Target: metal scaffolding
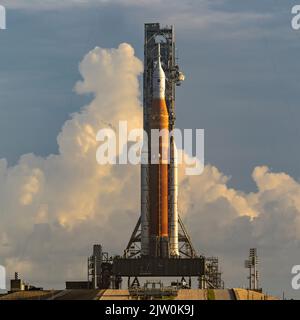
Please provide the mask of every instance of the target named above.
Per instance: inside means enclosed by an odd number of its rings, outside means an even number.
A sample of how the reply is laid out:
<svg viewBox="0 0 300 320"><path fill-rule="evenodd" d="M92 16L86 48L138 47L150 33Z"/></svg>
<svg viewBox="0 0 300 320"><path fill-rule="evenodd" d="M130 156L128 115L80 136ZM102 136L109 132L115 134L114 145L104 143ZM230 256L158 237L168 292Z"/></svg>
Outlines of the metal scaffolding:
<svg viewBox="0 0 300 320"><path fill-rule="evenodd" d="M180 70L176 60L176 56L175 35L174 26L169 26L161 27L159 23L145 23L144 48L144 72L143 87L144 129L148 135L148 148L150 151L151 141L151 135L149 126L152 103L153 83L153 72L157 55L157 43L160 42L160 49L161 61L166 77L166 84L165 97L169 115L169 132L174 131L176 118L175 111L175 92L176 86L180 86L184 79L184 75ZM186 258L196 258L197 254L181 218L178 215L178 231L179 251L180 255ZM140 217L124 252L124 257L129 258L135 258L141 256L141 226L142 222ZM150 164L150 153L148 160ZM171 203L168 207L171 208Z"/></svg>
<svg viewBox="0 0 300 320"><path fill-rule="evenodd" d="M251 248L249 251L249 257L246 261L245 259L245 269L246 267L249 271L249 275L248 277L249 283L249 290L261 291L261 289L259 287L259 273L257 269L258 269L259 259L257 253L257 248Z"/></svg>
<svg viewBox="0 0 300 320"><path fill-rule="evenodd" d="M206 257L205 262L205 273L199 280L199 288L204 289L224 289L224 282L222 279L222 273L219 268L219 261L217 257Z"/></svg>

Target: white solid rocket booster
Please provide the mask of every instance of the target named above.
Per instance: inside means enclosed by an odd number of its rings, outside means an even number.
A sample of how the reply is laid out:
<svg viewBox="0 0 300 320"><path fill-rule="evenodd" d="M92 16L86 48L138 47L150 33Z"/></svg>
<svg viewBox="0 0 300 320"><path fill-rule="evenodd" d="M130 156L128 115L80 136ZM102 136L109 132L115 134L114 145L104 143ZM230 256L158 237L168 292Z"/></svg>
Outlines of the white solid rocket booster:
<svg viewBox="0 0 300 320"><path fill-rule="evenodd" d="M144 140L144 144L142 149L141 158L142 161L141 166L141 256L145 256L149 255L149 165L147 164L148 160L148 146L147 148L148 141Z"/></svg>
<svg viewBox="0 0 300 320"><path fill-rule="evenodd" d="M174 137L171 137L170 154L170 165L169 174L170 178L169 195L170 199L169 204L169 213L170 221L169 226L170 230L169 232L170 242L169 240L170 246L170 255L174 257L175 256L179 256L178 235L178 209L177 205L178 197L178 159L177 150Z"/></svg>

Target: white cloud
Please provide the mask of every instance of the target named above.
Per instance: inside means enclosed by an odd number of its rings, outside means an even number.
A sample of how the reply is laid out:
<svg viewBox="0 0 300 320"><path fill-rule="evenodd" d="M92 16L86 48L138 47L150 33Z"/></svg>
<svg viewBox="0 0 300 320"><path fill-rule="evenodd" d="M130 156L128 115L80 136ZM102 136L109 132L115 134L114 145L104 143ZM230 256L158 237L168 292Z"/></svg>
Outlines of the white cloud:
<svg viewBox="0 0 300 320"><path fill-rule="evenodd" d="M138 77L142 71L142 63L135 57L133 48L127 44L121 44L118 48L109 50L96 48L87 54L79 66L83 79L76 84L76 91L82 94L91 92L95 95L93 101L79 112L74 114L64 125L58 137L59 154L43 158L30 154L22 156L16 166L8 167L5 159L0 160L0 194L1 212L0 239L5 239L0 246L0 257L4 258L9 267L13 265L14 258L21 262L14 267L20 266L22 261L31 262L33 271L29 277L34 275L46 251L50 251L50 265L52 256L59 257L59 250L67 251L83 236L76 236L78 229L87 222L99 227L97 234L113 217L115 213L129 217L136 214L139 205L135 202L136 192L134 185L138 185L138 171L135 167L113 170L112 166L99 166L96 161L96 134L99 129L106 127L106 123L117 124L120 119L129 121L130 126L139 127L141 123L141 109L139 97ZM90 240L84 236L85 244L98 240L96 236ZM103 234L109 233L112 229L106 229ZM76 239L73 243L69 242L71 237ZM121 214L118 208L123 207ZM87 236L91 231L85 231Z"/></svg>
<svg viewBox="0 0 300 320"><path fill-rule="evenodd" d="M86 257L90 252L93 243L103 243L106 250L116 254L122 253L139 214L139 166L99 166L96 161L96 132L108 123L114 126L121 120L129 120L129 127L141 127L142 115L138 79L142 71L142 62L135 57L133 47L124 43L116 49L95 48L85 56L79 68L83 79L76 84L75 89L80 94L93 93L94 97L90 104L72 116L64 125L58 137L59 154L43 158L30 154L22 156L16 166L8 167L4 159L0 160L0 201L1 205L0 250L1 264L7 265L9 276L15 271L21 272L24 277L40 285L51 287L68 279L85 279ZM300 184L286 173L273 173L265 166L255 168L252 175L258 190L249 194L228 187L228 178L212 165L206 165L203 175L197 177L184 176L184 168L180 168L180 211L190 231L196 248L210 255L221 255L224 274L230 285L240 285L247 282L242 263L249 247L256 246L263 252L264 279L267 286L274 289L275 285L289 286L289 271L300 249ZM285 259L278 259L278 253Z"/></svg>

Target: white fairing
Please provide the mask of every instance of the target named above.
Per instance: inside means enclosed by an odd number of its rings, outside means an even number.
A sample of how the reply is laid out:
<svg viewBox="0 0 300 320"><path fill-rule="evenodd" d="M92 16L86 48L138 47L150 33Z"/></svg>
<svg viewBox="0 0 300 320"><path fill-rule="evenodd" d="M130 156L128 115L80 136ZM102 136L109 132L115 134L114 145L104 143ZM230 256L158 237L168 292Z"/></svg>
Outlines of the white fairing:
<svg viewBox="0 0 300 320"><path fill-rule="evenodd" d="M149 167L147 163L148 161L148 152L143 147L142 151L142 155L141 174L141 254L144 255L148 255L149 253Z"/></svg>
<svg viewBox="0 0 300 320"><path fill-rule="evenodd" d="M173 138L171 142L170 159L170 186L169 190L170 194L170 225L170 256L179 256L178 235L178 210L177 206L178 196L178 162L177 149Z"/></svg>
<svg viewBox="0 0 300 320"><path fill-rule="evenodd" d="M158 43L158 60L154 69L153 76L153 99L164 99L165 97L165 83L166 79L164 71L162 68L161 64L160 53L160 46Z"/></svg>

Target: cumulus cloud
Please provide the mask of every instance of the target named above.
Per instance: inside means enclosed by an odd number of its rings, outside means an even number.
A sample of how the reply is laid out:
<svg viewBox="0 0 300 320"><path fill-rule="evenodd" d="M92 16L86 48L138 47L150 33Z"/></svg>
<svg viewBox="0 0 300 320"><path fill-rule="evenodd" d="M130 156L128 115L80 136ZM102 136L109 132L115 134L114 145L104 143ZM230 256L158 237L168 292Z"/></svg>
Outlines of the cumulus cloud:
<svg viewBox="0 0 300 320"><path fill-rule="evenodd" d="M120 217L123 224L135 219L138 210L138 204L135 200L137 191L135 187L138 183L138 169L132 166L115 169L111 166L99 166L96 161L96 150L98 146L96 139L97 131L109 124L116 127L119 120L129 120L129 128L141 126L141 110L138 77L142 71L142 63L135 57L133 48L127 44L121 44L118 48L109 50L96 48L85 56L79 67L83 79L76 84L75 91L81 94L94 94L92 102L78 113L74 113L64 125L58 137L59 154L43 158L30 154L22 156L16 166L8 168L6 160L0 160L0 191L1 214L0 235L3 240L0 246L0 255L9 269L15 264L14 269L23 270L22 262L26 271L35 270L26 275L40 274L37 270L41 265L46 265L53 255L53 261L59 259L60 251L65 254L81 249L80 240L86 247L103 237L112 240L116 231L106 226L113 225L112 221ZM94 224L94 236L92 236L93 228Z"/></svg>
<svg viewBox="0 0 300 320"><path fill-rule="evenodd" d="M93 98L90 104L84 107L66 122L58 136L59 154L42 158L32 154L23 155L16 166L9 167L5 159L0 160L0 201L1 205L0 244L0 263L7 266L9 275L18 270L26 278L39 285L62 287L66 279L85 279L86 258L93 243L102 243L111 254L121 254L139 215L139 167L128 165L97 165L96 158L97 143L96 136L98 130L108 126L117 127L119 120L129 120L129 129L141 127L142 113L138 78L142 71L142 62L135 57L133 48L124 42L116 49L95 48L85 56L79 66L82 79L75 84L75 91L79 94L92 94ZM256 192L246 193L228 187L228 178L214 166L207 164L201 176L186 176L184 168L180 168L179 210L190 232L196 248L207 255L220 255L225 277L228 285L246 284L246 274L242 266L249 247L256 246L263 252L264 284L271 289L289 286L289 272L300 247L300 184L286 173L272 173L267 166L255 167L252 176L257 186Z"/></svg>
<svg viewBox="0 0 300 320"><path fill-rule="evenodd" d="M300 246L300 214L299 201L300 183L285 173L274 173L266 166L255 167L252 176L257 186L257 192L246 193L227 187L228 178L221 173L218 169L210 165L206 165L204 172L201 177L182 177L180 193L180 206L198 248L206 254L216 254L221 257L226 279L233 285L246 284L242 261L250 247L258 247L261 254L263 285L280 295L283 290L290 293L290 271L293 264L297 264L298 253Z"/></svg>

